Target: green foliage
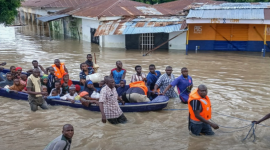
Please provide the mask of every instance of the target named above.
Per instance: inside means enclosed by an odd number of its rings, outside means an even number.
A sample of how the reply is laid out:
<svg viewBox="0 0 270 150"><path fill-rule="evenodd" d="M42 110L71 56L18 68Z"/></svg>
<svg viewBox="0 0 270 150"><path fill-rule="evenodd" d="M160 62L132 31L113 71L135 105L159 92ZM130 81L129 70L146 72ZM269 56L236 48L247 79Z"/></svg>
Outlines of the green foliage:
<svg viewBox="0 0 270 150"><path fill-rule="evenodd" d="M16 9L20 7L20 0L0 0L0 24L3 23L6 25L7 24L11 24L14 20L17 14L17 10Z"/></svg>
<svg viewBox="0 0 270 150"><path fill-rule="evenodd" d="M168 2L175 1L177 0L134 0L132 1L144 2L142 3L153 4L158 4Z"/></svg>

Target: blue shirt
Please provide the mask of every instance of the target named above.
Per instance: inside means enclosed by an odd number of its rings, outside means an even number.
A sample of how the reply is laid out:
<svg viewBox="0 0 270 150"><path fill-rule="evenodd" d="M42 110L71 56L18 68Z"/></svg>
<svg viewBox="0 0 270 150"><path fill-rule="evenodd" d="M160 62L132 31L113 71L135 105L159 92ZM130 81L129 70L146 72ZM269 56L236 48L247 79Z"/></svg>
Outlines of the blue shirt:
<svg viewBox="0 0 270 150"><path fill-rule="evenodd" d="M160 71L157 71L156 69L155 73L157 74L151 74L153 73L149 72L146 78L147 78L147 86L149 86L151 91L152 90L153 90L156 83L158 79L161 75Z"/></svg>
<svg viewBox="0 0 270 150"><path fill-rule="evenodd" d="M88 67L88 74L87 75L83 72L85 71L81 71L79 77L80 75L80 79L86 79L86 76L89 75L93 74L94 71L92 67Z"/></svg>
<svg viewBox="0 0 270 150"><path fill-rule="evenodd" d="M117 68L115 68L111 70L111 74L112 74L115 81L115 84L120 84L120 82L122 78L123 74L127 71L124 69L123 69L119 72L118 73Z"/></svg>
<svg viewBox="0 0 270 150"><path fill-rule="evenodd" d="M190 92L187 90L186 90L188 86L192 85L193 84L192 79L188 74L188 78L186 80L183 76L182 74L181 76L180 76L174 80L171 84L173 86L177 86L177 88L179 95L180 99L184 102L187 102L188 101Z"/></svg>

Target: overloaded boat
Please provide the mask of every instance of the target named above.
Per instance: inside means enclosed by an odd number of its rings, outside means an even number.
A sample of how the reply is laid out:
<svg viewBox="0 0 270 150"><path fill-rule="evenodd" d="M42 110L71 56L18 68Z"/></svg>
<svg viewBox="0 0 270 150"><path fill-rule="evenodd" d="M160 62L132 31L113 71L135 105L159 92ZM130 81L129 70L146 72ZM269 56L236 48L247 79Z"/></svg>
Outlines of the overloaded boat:
<svg viewBox="0 0 270 150"><path fill-rule="evenodd" d="M139 112L150 111L161 110L167 106L169 99L167 96L157 96L156 98L149 102L131 103L125 103L125 105L122 105L120 102L119 105L123 112ZM74 104L69 101L57 99L46 99L47 103L51 105L61 105L68 106L76 108L81 108L92 111L100 111L98 106L92 103L90 107L86 107L82 105L80 101L76 100ZM0 96L5 97L6 97L17 100L28 100L28 94L26 93L20 92L14 93L16 92L8 92L4 89L0 89ZM5 73L9 72L8 68L1 71ZM79 84L79 81L73 81L73 84Z"/></svg>

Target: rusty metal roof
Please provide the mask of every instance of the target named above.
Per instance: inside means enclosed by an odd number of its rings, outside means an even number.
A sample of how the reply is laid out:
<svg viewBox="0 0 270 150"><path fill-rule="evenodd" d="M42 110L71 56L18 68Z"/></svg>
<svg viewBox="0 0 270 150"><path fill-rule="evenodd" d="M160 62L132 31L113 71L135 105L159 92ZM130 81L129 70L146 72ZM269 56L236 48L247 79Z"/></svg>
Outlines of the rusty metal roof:
<svg viewBox="0 0 270 150"><path fill-rule="evenodd" d="M58 0L54 2L43 6L43 7L50 8L65 8L74 7L90 2L95 2L99 0Z"/></svg>
<svg viewBox="0 0 270 150"><path fill-rule="evenodd" d="M74 16L91 17L99 17L106 16L104 17L123 16L135 16L156 15L173 15L173 12L171 11L158 6L154 6L147 4L133 1L129 0L97 0L99 1L91 2L87 3L80 6L74 7L72 11L71 11L67 13Z"/></svg>
<svg viewBox="0 0 270 150"><path fill-rule="evenodd" d="M21 2L21 6L26 7L42 7L49 4L60 0L26 0L28 1L23 1Z"/></svg>
<svg viewBox="0 0 270 150"><path fill-rule="evenodd" d="M182 12L185 9L191 8L193 6L197 4L217 4L224 3L224 1L207 0L176 0L178 1L169 2L156 5L154 6L159 6L164 8L166 9L170 9L170 10L175 12L176 13Z"/></svg>
<svg viewBox="0 0 270 150"><path fill-rule="evenodd" d="M270 8L270 3L268 2L259 2L257 3L225 3L212 5L210 4L204 5L200 7L199 7L195 9L209 10L207 9L215 10L219 10L224 9L222 10L226 9L224 10L233 9L259 9Z"/></svg>
<svg viewBox="0 0 270 150"><path fill-rule="evenodd" d="M161 33L163 32L168 33L176 31L181 31L185 29L186 28L186 24L183 18L179 18L177 19L173 18L171 19L176 21L165 21L163 20L169 20L169 16L168 19L161 18L163 19L159 20L156 17L155 21L143 21L146 19L140 20L139 18L135 19L131 19L131 18L123 20L113 21L106 21L101 23L96 31L95 36L110 35L132 34L151 33Z"/></svg>

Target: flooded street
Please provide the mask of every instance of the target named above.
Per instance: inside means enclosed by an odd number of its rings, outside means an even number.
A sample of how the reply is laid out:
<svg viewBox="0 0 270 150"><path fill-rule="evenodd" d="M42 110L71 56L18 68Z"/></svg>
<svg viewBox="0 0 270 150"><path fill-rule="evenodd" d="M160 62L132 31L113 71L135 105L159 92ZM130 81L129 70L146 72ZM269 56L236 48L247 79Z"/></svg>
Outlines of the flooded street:
<svg viewBox="0 0 270 150"><path fill-rule="evenodd" d="M193 79L194 87L204 83L208 88L208 95L211 99L213 111L221 114L228 115L247 120L258 120L269 112L270 104L269 100L270 94L270 62L269 53L266 58L261 58L261 53L233 52L190 52L187 57L184 51L157 51L144 58L139 50L127 51L123 49L117 49L101 48L97 45L76 40L59 38L50 41L48 37L39 37L40 30L30 25L23 27L6 27L0 26L0 62L7 61L6 69L13 65L22 67L24 71L32 68L31 60L38 60L43 67L47 67L53 64L54 59L58 58L66 64L72 79L78 80L80 71L79 65L86 60L86 54L95 53L100 67L99 72L105 76L110 74L110 70L114 68L116 60L121 60L127 72L126 79L130 81L131 75L135 73L134 67L141 64L144 73L148 73L149 64L155 64L157 69L164 73L165 67L169 65L173 67L173 74L179 76L182 67L187 67L190 75ZM258 125L256 131L257 140L254 144L250 138L245 142L240 141L247 135L249 129L231 133L223 133L237 130L233 129L220 128L213 137L195 137L190 135L188 129L188 110L165 110L152 112L134 113L125 113L129 123L121 125L102 124L100 113L63 106L50 106L50 109L45 111L40 109L36 113L30 112L29 102L0 97L0 150L10 149L33 150L42 150L52 140L60 135L64 124L69 123L74 126L75 132L72 143L72 150L107 149L117 150L136 149L144 149L148 150L161 149L175 150L182 149L190 150L201 149L209 149L213 150L224 149L236 150L253 149L270 149L270 128ZM251 123L213 113L211 118L220 125L230 127L241 127ZM187 108L186 104L176 103L171 99L166 109L178 109ZM270 119L262 123L270 127Z"/></svg>

